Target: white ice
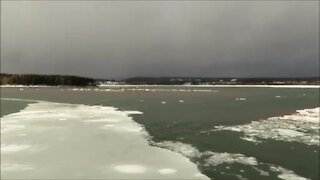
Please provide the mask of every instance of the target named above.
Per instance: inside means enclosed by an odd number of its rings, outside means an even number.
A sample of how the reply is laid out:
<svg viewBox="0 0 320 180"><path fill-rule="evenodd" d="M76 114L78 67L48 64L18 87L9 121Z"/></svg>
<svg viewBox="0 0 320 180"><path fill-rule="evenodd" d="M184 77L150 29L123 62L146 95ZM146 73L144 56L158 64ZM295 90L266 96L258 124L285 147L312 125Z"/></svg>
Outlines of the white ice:
<svg viewBox="0 0 320 180"><path fill-rule="evenodd" d="M139 165L119 165L114 167L115 170L120 172L123 173L136 174L140 174L145 172L146 171L146 167Z"/></svg>
<svg viewBox="0 0 320 180"><path fill-rule="evenodd" d="M177 170L176 169L168 168L162 168L164 169L159 169L158 171L159 173L164 175L173 174L177 172Z"/></svg>
<svg viewBox="0 0 320 180"><path fill-rule="evenodd" d="M1 117L1 178L12 179L101 179L193 179L195 174L201 174L196 164L192 163L189 159L180 154L162 148L151 146L147 140L148 134L142 126L134 121L130 115L143 113L135 111L119 111L115 108L111 107L79 105L45 102L31 103L23 111ZM209 179L204 174L199 179ZM188 152L185 148L181 150ZM28 136L20 136L24 134Z"/></svg>
<svg viewBox="0 0 320 180"><path fill-rule="evenodd" d="M21 144L2 144L1 147L1 154L13 153L16 152L23 151L29 149L30 149L31 145Z"/></svg>
<svg viewBox="0 0 320 180"><path fill-rule="evenodd" d="M296 141L310 145L320 145L320 138L319 134L320 128L320 107L311 109L299 110L295 113L291 115L287 115L279 117L272 117L265 120L255 121L248 124L235 126L217 126L211 131L217 131L226 130L239 132L243 132L245 136L239 137L244 140L249 141L256 143L260 143L262 142L256 138L265 139L270 139L286 141Z"/></svg>

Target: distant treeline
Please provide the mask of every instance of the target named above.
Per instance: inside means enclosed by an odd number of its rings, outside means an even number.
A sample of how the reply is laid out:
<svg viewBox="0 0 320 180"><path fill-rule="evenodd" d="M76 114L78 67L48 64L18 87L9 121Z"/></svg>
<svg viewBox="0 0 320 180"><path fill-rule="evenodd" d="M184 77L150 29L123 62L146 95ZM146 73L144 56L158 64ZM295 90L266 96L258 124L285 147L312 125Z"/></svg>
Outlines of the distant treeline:
<svg viewBox="0 0 320 180"><path fill-rule="evenodd" d="M0 85L40 85L61 86L81 86L96 85L96 81L94 79L82 77L73 76L57 75L46 75L26 74L21 75L17 74L0 74Z"/></svg>
<svg viewBox="0 0 320 180"><path fill-rule="evenodd" d="M39 85L62 86L95 86L101 84L120 84L143 85L186 85L184 84L196 85L259 85L319 85L320 83L319 77L297 78L223 78L183 77L139 77L129 78L121 81L109 80L97 79L74 76L60 75L48 75L26 74L0 74L0 85Z"/></svg>
<svg viewBox="0 0 320 180"><path fill-rule="evenodd" d="M255 84L262 85L270 85L277 84L292 85L303 84L314 85L318 85L320 81L319 77L297 78L207 78L199 77L201 78L191 77L190 78L184 77L136 77L134 78L129 78L124 80L125 83L130 84L136 85L140 84L155 85L181 85L185 84L200 85L206 84L225 85L231 84L238 85L251 85Z"/></svg>

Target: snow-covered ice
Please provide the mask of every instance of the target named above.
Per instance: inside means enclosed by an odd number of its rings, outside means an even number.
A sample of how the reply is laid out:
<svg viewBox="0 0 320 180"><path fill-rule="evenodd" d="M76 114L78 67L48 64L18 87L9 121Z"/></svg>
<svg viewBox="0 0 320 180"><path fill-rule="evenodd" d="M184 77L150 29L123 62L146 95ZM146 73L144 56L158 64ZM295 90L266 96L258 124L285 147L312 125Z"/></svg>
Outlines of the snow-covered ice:
<svg viewBox="0 0 320 180"><path fill-rule="evenodd" d="M209 179L199 171L197 165L191 162L187 157L169 150L150 145L147 139L148 135L143 126L133 121L130 115L143 113L136 111L120 111L113 107L95 106L55 103L40 101L36 103L30 104L22 111L1 117L1 178L45 179L49 178L60 179L174 179L193 179L196 174L202 174L195 179ZM25 137L20 135L25 133Z"/></svg>

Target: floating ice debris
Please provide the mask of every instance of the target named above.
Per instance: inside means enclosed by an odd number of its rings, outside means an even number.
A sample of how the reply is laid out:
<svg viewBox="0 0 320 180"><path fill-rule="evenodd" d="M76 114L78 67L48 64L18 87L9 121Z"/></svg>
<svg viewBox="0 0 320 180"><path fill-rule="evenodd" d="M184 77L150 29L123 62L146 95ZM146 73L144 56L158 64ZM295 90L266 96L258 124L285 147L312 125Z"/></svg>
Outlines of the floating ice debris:
<svg viewBox="0 0 320 180"><path fill-rule="evenodd" d="M240 139L251 142L257 143L261 143L262 142L253 137L248 137L250 136L246 137L247 136L243 137L240 137Z"/></svg>
<svg viewBox="0 0 320 180"><path fill-rule="evenodd" d="M237 98L234 100L239 101L244 101L248 99L244 98Z"/></svg>
<svg viewBox="0 0 320 180"><path fill-rule="evenodd" d="M183 100L179 100L180 103L183 103L185 101Z"/></svg>
<svg viewBox="0 0 320 180"><path fill-rule="evenodd" d="M216 166L220 164L227 163L231 164L232 163L237 163L254 166L258 165L258 164L257 160L253 157L247 157L241 154L220 153L215 152L206 152L207 155L211 154L211 155L205 162L205 166L211 166L209 165Z"/></svg>
<svg viewBox="0 0 320 180"><path fill-rule="evenodd" d="M19 88L19 91L23 91L25 89L23 88Z"/></svg>
<svg viewBox="0 0 320 180"><path fill-rule="evenodd" d="M139 165L117 165L119 166L115 166L114 169L119 172L125 173L136 174L144 173L146 170L147 169L143 166Z"/></svg>
<svg viewBox="0 0 320 180"><path fill-rule="evenodd" d="M152 89L144 88L135 87L135 88L99 88L92 89L92 90L100 92L116 92L133 91L150 92L215 92L213 93L219 92L218 90L204 89L166 89L156 88ZM86 89L87 88L83 88L77 89L79 88L74 88L72 89L68 89L68 91L91 91L91 89L90 88Z"/></svg>
<svg viewBox="0 0 320 180"><path fill-rule="evenodd" d="M212 90L200 89L195 89L192 91L197 92L212 92Z"/></svg>
<svg viewBox="0 0 320 180"><path fill-rule="evenodd" d="M185 144L180 142L165 141L163 142L155 143L154 145L166 148L173 151L180 153L187 157L192 158L204 158L205 163L202 165L207 166L217 166L221 164L226 164L224 163L230 164L237 163L245 165L250 166L262 176L268 176L271 174L265 170L259 169L259 165L268 165L271 171L278 173L278 177L285 180L307 180L307 179L296 174L292 171L276 165L260 162L259 163L255 157L249 157L242 154L236 153L231 153L223 152L223 153L207 151L201 152L197 149L189 144ZM247 179L238 174L232 174L228 173L220 172L222 174L235 176L240 179ZM198 173L193 176L197 178L205 177L203 174ZM240 169L239 172L243 173L246 172L242 169ZM230 166L226 166L226 169L230 169Z"/></svg>
<svg viewBox="0 0 320 180"><path fill-rule="evenodd" d="M280 119L285 120L290 120L304 122L314 123L319 125L320 121L320 107L312 109L297 110L297 113L292 115L288 115L281 117L280 118ZM317 127L319 128L319 126L314 126Z"/></svg>
<svg viewBox="0 0 320 180"><path fill-rule="evenodd" d="M268 176L271 174L269 172L262 170L256 167L254 167L252 168L259 172L260 175L263 176Z"/></svg>
<svg viewBox="0 0 320 180"><path fill-rule="evenodd" d="M166 104L166 102L164 101L162 101L161 104Z"/></svg>
<svg viewBox="0 0 320 180"><path fill-rule="evenodd" d="M232 175L238 178L239 180L248 180L247 178L244 178L244 177L238 174L230 174L230 175ZM240 170L240 172L242 171ZM242 170L244 172L244 171ZM228 174L229 174L229 173Z"/></svg>
<svg viewBox="0 0 320 180"><path fill-rule="evenodd" d="M289 129L283 129L279 128L281 129L277 129L279 135L282 136L292 137L303 136L305 133Z"/></svg>
<svg viewBox="0 0 320 180"><path fill-rule="evenodd" d="M154 144L154 145L168 149L182 154L187 157L192 158L199 158L203 156L208 156L210 157L205 160L206 161L205 166L216 166L220 164L227 163L235 163L235 162L247 165L251 165L253 166L258 165L258 164L257 160L253 157L247 157L241 154L239 154L221 153L213 152L209 151L201 152L190 144L186 144L181 142L163 141L164 142L159 142Z"/></svg>
<svg viewBox="0 0 320 180"><path fill-rule="evenodd" d="M280 98L282 97L278 95L276 96L274 97L276 98Z"/></svg>
<svg viewBox="0 0 320 180"><path fill-rule="evenodd" d="M313 109L298 110L296 114L279 117L273 117L266 120L254 121L250 123L245 125L231 126L217 126L211 131L217 131L226 130L239 132L243 132L244 134L241 139L257 143L261 143L255 138L266 139L270 139L286 141L295 141L303 143L310 145L320 145L319 129L320 129L319 125L320 121L319 112L320 108L315 108Z"/></svg>
<svg viewBox="0 0 320 180"><path fill-rule="evenodd" d="M296 174L292 171L279 166L270 166L270 170L274 172L279 172L278 178L286 180L307 180L309 179L300 176Z"/></svg>
<svg viewBox="0 0 320 180"><path fill-rule="evenodd" d="M162 168L164 169L160 169L157 171L161 174L165 175L169 174L173 174L177 172L177 170L176 169L168 168Z"/></svg>
<svg viewBox="0 0 320 180"><path fill-rule="evenodd" d="M200 151L191 145L190 144L186 144L179 142L168 141L165 141L161 142L155 143L156 146L162 147L173 151L176 152L180 153L187 157L200 157L201 155Z"/></svg>

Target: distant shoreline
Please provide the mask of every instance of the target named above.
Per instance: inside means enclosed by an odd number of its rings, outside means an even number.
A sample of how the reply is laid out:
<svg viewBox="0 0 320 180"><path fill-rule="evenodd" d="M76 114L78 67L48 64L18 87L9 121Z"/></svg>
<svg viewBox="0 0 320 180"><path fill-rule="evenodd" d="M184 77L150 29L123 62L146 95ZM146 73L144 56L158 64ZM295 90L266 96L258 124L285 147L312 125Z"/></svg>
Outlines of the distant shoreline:
<svg viewBox="0 0 320 180"><path fill-rule="evenodd" d="M118 87L190 87L199 88L197 87L206 88L215 88L213 87L222 88L320 88L320 85L128 85L125 84L121 85L103 85L93 86L91 87L98 88ZM74 87L72 86L58 86L38 85L0 85L0 88L41 88L60 87ZM89 87L91 86L86 86Z"/></svg>

